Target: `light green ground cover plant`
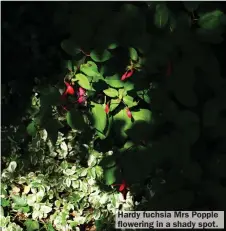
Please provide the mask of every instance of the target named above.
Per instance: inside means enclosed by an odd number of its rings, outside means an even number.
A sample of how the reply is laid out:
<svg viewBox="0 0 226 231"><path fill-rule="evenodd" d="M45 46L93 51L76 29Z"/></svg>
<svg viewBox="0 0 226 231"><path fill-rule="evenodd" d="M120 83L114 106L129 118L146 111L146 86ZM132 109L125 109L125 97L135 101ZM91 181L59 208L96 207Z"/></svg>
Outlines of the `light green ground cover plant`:
<svg viewBox="0 0 226 231"><path fill-rule="evenodd" d="M114 230L114 217L117 210L147 210L188 209L193 207L205 209L223 209L225 205L225 187L222 182L225 177L225 159L223 142L225 138L225 119L223 113L225 109L225 79L221 77L220 66L210 45L222 42L226 15L219 9L211 9L197 2L185 2L178 5L161 2L149 2L140 4L132 4L122 3L118 5L107 3L89 3L89 11L85 3L61 3L54 8L53 17L60 38L56 51L48 50L46 57L58 57L62 62L62 66L58 74L51 78L33 77L34 82L24 81L25 89L29 89L29 102L19 121L2 126L2 153L1 194L1 226L4 231L23 230L31 231L36 230L99 230ZM9 106L11 97L19 97L23 91L18 83L12 81L7 86L2 85L2 102ZM25 47L31 48L37 63L41 60L40 55L42 50L38 45L38 36L32 30L30 41L25 35L17 41L27 41ZM19 16L31 10L29 5L20 8ZM208 144L217 140L221 140L210 150ZM9 34L17 28L17 23L9 30ZM4 23L5 29L11 23ZM14 108L13 113L18 113Z"/></svg>

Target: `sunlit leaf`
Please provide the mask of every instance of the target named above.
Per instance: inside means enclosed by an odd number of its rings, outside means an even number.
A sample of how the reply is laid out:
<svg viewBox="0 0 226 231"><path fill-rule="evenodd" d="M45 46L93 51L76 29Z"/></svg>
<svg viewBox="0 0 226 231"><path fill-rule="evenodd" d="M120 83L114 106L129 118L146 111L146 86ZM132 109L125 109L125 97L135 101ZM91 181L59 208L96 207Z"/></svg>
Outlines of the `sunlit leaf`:
<svg viewBox="0 0 226 231"><path fill-rule="evenodd" d="M32 136L35 136L37 132L37 130L36 125L34 121L33 121L30 123L29 124L27 127L27 133Z"/></svg>
<svg viewBox="0 0 226 231"><path fill-rule="evenodd" d="M113 184L116 180L116 175L117 167L113 167L109 169L106 169L104 172L104 176L105 182L108 186L109 185Z"/></svg>
<svg viewBox="0 0 226 231"><path fill-rule="evenodd" d="M116 75L110 76L105 78L106 83L110 86L116 88L122 88L124 86L124 82L122 81L121 80L119 75L118 74L114 74Z"/></svg>
<svg viewBox="0 0 226 231"><path fill-rule="evenodd" d="M16 161L12 161L12 163L11 161L8 167L8 171L10 172L14 172L17 166L17 165Z"/></svg>
<svg viewBox="0 0 226 231"><path fill-rule="evenodd" d="M39 230L40 226L39 228L39 224L38 221L34 221L30 219L27 219L24 223L25 227L26 225L26 230L29 231Z"/></svg>
<svg viewBox="0 0 226 231"><path fill-rule="evenodd" d="M117 97L118 95L118 91L117 90L112 88L109 88L103 91L107 96L112 97Z"/></svg>
<svg viewBox="0 0 226 231"><path fill-rule="evenodd" d="M111 53L107 50L100 51L98 50L94 50L90 53L90 57L96 62L104 62L108 60L112 57Z"/></svg>
<svg viewBox="0 0 226 231"><path fill-rule="evenodd" d="M92 111L93 120L93 124L98 133L98 134L103 136L103 132L106 126L107 118L106 113L105 113L103 105L95 103L90 104L92 105L91 111Z"/></svg>
<svg viewBox="0 0 226 231"><path fill-rule="evenodd" d="M92 90L92 88L88 79L86 76L80 73L75 75L75 80L77 80L79 85L85 89L90 90Z"/></svg>
<svg viewBox="0 0 226 231"><path fill-rule="evenodd" d="M92 61L88 61L87 63L81 65L80 67L81 73L82 71L85 75L90 76L94 76L99 74L97 65L93 62Z"/></svg>
<svg viewBox="0 0 226 231"><path fill-rule="evenodd" d="M138 56L137 52L134 48L130 47L129 50L130 57L133 61L137 61L138 60Z"/></svg>

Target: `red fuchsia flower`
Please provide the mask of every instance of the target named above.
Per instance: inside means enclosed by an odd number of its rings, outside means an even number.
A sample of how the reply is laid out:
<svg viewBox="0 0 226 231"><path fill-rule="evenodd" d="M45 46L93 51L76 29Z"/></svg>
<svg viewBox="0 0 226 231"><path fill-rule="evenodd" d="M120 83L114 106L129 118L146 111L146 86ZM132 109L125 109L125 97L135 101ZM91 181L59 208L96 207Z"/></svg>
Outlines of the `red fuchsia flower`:
<svg viewBox="0 0 226 231"><path fill-rule="evenodd" d="M64 81L65 85L66 85L66 89L64 93L62 94L65 95L74 95L75 94L75 90L74 89L68 82Z"/></svg>
<svg viewBox="0 0 226 231"><path fill-rule="evenodd" d="M134 70L132 69L130 70L128 70L122 75L121 80L123 81L128 78L132 76L134 72Z"/></svg>
<svg viewBox="0 0 226 231"><path fill-rule="evenodd" d="M80 104L85 102L86 100L86 93L85 89L84 89L81 87L79 87L79 89L77 93L78 97L77 103L78 102Z"/></svg>
<svg viewBox="0 0 226 231"><path fill-rule="evenodd" d="M169 60L166 72L166 76L169 77L171 75L172 71L172 65L170 61Z"/></svg>
<svg viewBox="0 0 226 231"><path fill-rule="evenodd" d="M85 89L84 89L81 87L80 86L78 92L79 96L84 96L86 93Z"/></svg>
<svg viewBox="0 0 226 231"><path fill-rule="evenodd" d="M110 110L109 105L109 103L107 103L105 107L105 111L107 115L108 114Z"/></svg>
<svg viewBox="0 0 226 231"><path fill-rule="evenodd" d="M119 186L119 191L123 196L124 200L126 200L126 196L129 190L128 191L128 186L125 180L124 181L123 179L121 184L114 184L111 186Z"/></svg>
<svg viewBox="0 0 226 231"><path fill-rule="evenodd" d="M84 96L80 96L77 101L80 105L81 104L85 102L86 101L86 97Z"/></svg>
<svg viewBox="0 0 226 231"><path fill-rule="evenodd" d="M128 117L128 118L132 118L132 114L130 110L128 109L130 108L126 108L126 113Z"/></svg>

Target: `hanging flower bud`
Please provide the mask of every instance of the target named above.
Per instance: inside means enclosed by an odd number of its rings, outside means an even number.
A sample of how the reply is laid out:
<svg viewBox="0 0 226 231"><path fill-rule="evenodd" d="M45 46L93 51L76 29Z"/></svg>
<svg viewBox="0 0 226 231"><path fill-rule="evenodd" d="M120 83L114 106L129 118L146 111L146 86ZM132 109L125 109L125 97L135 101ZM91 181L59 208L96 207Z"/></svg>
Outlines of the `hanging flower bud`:
<svg viewBox="0 0 226 231"><path fill-rule="evenodd" d="M128 109L130 108L126 108L126 113L128 117L128 118L132 118L132 114L130 110Z"/></svg>
<svg viewBox="0 0 226 231"><path fill-rule="evenodd" d="M108 114L110 110L109 105L109 104L108 102L105 106L105 110L106 114Z"/></svg>
<svg viewBox="0 0 226 231"><path fill-rule="evenodd" d="M124 73L121 78L122 82L123 81L128 78L132 76L134 72L133 68L132 70L129 70Z"/></svg>

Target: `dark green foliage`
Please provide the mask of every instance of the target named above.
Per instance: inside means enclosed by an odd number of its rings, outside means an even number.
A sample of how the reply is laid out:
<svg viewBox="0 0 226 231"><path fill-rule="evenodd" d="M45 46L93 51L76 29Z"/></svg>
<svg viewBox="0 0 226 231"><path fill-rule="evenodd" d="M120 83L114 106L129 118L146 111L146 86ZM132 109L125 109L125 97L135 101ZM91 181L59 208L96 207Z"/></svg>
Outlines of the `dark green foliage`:
<svg viewBox="0 0 226 231"><path fill-rule="evenodd" d="M2 134L4 147L2 160L3 178L1 212L6 216L30 213L29 217L13 219L4 225L10 229L16 224L29 231L42 229L48 231L61 230L68 225L72 227L86 227L95 225L97 230L110 230L116 207L122 204L118 197L117 187L125 181L129 188L129 199L126 200L127 206L133 206L138 210L168 210L177 209L222 210L226 209L225 192L225 180L226 98L225 67L223 53L226 19L224 4L213 2L209 4L202 2L143 2L137 3L63 2L61 3L3 3L2 28L3 59L2 86ZM139 195L148 201L134 206Z"/></svg>

